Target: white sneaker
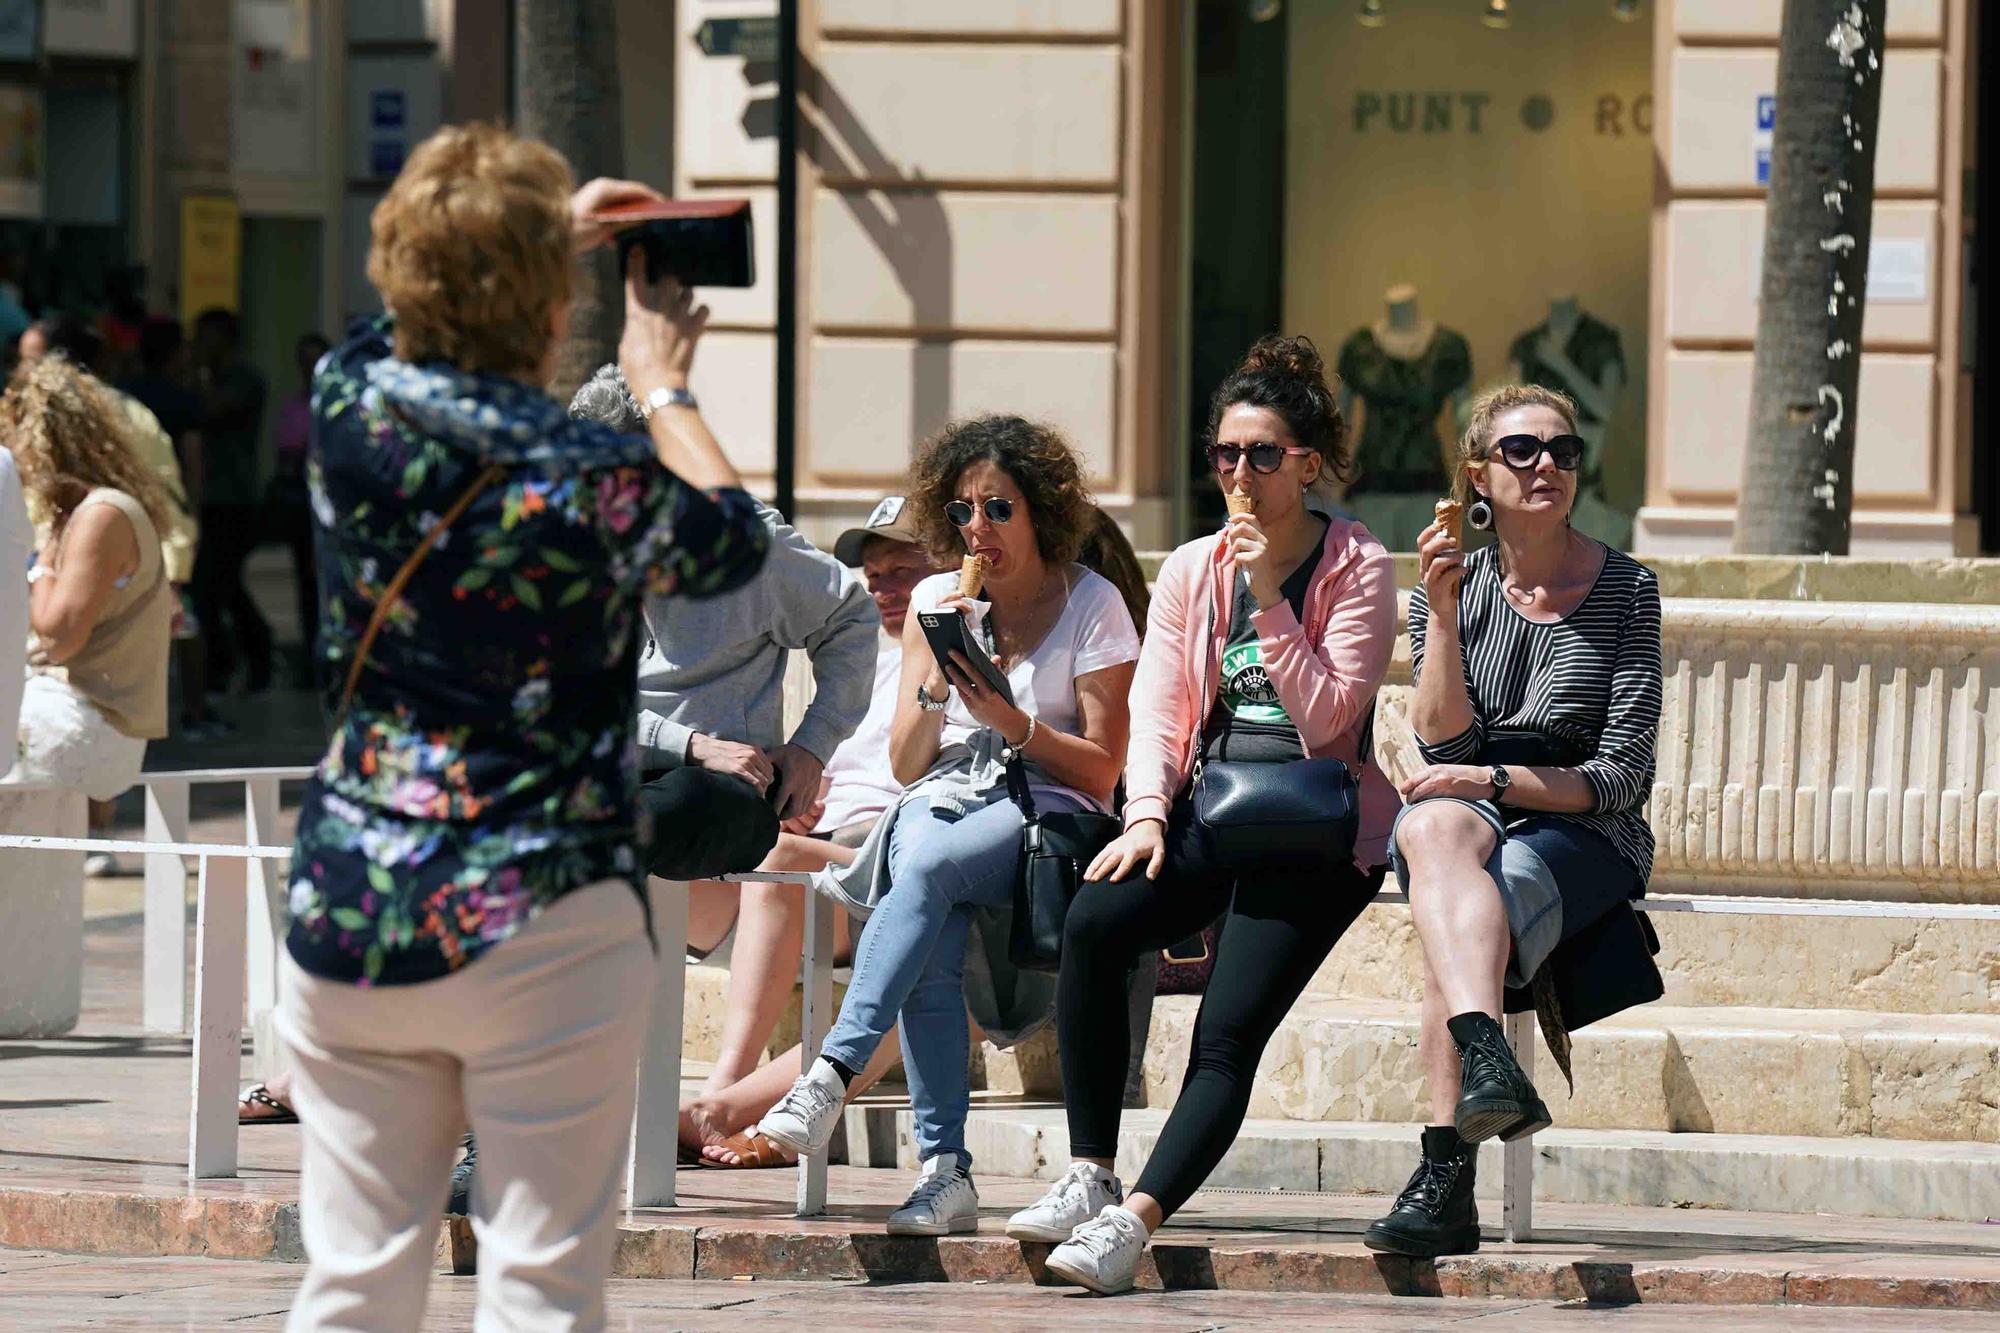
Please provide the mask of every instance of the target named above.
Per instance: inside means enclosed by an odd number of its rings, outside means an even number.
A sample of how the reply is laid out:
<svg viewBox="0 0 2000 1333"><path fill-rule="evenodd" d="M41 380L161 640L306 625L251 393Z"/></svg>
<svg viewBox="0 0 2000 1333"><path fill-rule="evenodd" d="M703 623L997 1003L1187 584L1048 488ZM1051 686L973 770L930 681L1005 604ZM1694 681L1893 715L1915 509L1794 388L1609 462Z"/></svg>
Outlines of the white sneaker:
<svg viewBox="0 0 2000 1333"><path fill-rule="evenodd" d="M1013 1239L1056 1243L1067 1241L1078 1227L1096 1217L1104 1207L1123 1204L1122 1185L1114 1174L1091 1163L1077 1161L1036 1203L1014 1214L1007 1223L1006 1234Z"/></svg>
<svg viewBox="0 0 2000 1333"><path fill-rule="evenodd" d="M836 1070L824 1058L816 1059L810 1069L798 1078L782 1099L760 1119L757 1130L774 1142L800 1155L815 1155L823 1152L839 1120L846 1093L846 1086Z"/></svg>
<svg viewBox="0 0 2000 1333"><path fill-rule="evenodd" d="M924 1162L915 1188L902 1207L887 1218L887 1232L892 1235L935 1236L975 1232L977 1228L979 1206L975 1187L968 1173L960 1168L957 1154L941 1153Z"/></svg>
<svg viewBox="0 0 2000 1333"><path fill-rule="evenodd" d="M1147 1231L1136 1215L1121 1206L1107 1206L1093 1219L1080 1225L1069 1239L1051 1252L1045 1264L1051 1274L1106 1296L1127 1292L1134 1286L1138 1264L1148 1242Z"/></svg>

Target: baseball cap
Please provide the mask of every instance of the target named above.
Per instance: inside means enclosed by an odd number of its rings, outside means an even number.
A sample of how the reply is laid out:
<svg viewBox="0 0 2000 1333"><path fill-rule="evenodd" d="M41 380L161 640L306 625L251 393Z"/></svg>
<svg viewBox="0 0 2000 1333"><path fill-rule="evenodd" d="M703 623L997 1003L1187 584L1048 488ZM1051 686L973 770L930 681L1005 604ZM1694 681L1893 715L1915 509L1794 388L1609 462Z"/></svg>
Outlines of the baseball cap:
<svg viewBox="0 0 2000 1333"><path fill-rule="evenodd" d="M885 497L874 507L861 527L847 530L840 535L834 546L833 553L845 566L857 567L861 564L863 548L870 537L878 536L905 543L917 544L920 540L904 496L892 495Z"/></svg>

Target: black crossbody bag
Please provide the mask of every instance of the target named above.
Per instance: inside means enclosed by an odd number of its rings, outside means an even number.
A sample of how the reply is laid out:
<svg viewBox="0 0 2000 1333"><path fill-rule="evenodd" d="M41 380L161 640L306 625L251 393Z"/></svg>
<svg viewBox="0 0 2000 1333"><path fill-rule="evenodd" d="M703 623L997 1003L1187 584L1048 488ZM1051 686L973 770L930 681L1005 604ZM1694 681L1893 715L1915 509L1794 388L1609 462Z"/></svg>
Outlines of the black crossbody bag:
<svg viewBox="0 0 2000 1333"><path fill-rule="evenodd" d="M1329 869L1352 861L1359 825L1358 782L1345 762L1334 758L1306 758L1285 763L1196 762L1191 794L1193 820L1214 858L1238 871ZM1372 745L1373 705L1372 699L1359 746L1359 760L1365 764ZM1216 611L1211 602L1205 642L1212 642Z"/></svg>
<svg viewBox="0 0 2000 1333"><path fill-rule="evenodd" d="M1086 866L1123 829L1121 820L1089 811L1037 813L1022 760L1010 750L1006 771L1010 795L1023 813L1020 859L1015 882L1008 956L1017 968L1034 971L1056 971L1059 966L1064 925L1070 904L1082 886Z"/></svg>

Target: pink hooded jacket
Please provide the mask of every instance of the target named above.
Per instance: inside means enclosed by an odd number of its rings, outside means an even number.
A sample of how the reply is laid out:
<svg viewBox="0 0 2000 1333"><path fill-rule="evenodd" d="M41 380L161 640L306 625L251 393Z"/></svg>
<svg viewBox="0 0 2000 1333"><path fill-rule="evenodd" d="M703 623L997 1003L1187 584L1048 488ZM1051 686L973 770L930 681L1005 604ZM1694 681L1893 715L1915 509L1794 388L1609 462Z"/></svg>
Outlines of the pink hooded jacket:
<svg viewBox="0 0 2000 1333"><path fill-rule="evenodd" d="M1265 668L1310 757L1341 758L1356 771L1362 809L1355 861L1363 871L1381 863L1400 798L1373 759L1357 765L1359 739L1391 660L1398 626L1393 561L1380 542L1358 522L1331 517L1316 577L1307 593L1303 626L1286 599L1253 615ZM1127 755L1125 824L1166 819L1175 797L1186 784L1198 751L1201 727L1218 692L1236 572L1219 536L1207 536L1181 546L1169 555L1158 574L1131 694L1131 732Z"/></svg>

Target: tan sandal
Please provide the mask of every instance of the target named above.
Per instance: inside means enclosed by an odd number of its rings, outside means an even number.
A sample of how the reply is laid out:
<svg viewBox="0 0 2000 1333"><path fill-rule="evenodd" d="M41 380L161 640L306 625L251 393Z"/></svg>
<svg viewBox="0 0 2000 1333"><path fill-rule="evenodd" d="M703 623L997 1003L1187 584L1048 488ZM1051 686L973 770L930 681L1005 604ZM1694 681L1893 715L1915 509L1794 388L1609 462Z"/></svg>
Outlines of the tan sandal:
<svg viewBox="0 0 2000 1333"><path fill-rule="evenodd" d="M761 1169L791 1167L797 1165L797 1158L786 1149L754 1128L734 1135L711 1147L716 1151L728 1151L734 1153L739 1160L733 1163L718 1160L707 1155L711 1148L704 1147L701 1166L725 1170L744 1169Z"/></svg>

